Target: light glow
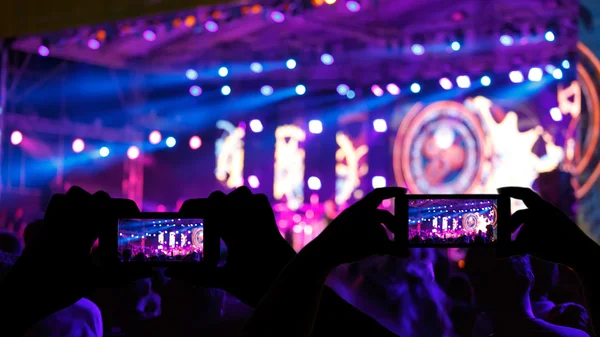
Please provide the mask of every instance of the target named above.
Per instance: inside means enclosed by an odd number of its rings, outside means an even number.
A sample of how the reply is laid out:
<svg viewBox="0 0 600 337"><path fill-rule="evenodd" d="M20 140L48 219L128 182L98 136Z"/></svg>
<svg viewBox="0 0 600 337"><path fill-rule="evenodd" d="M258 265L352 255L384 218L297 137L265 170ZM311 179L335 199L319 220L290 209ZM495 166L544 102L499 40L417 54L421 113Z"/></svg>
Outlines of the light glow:
<svg viewBox="0 0 600 337"><path fill-rule="evenodd" d="M201 138L199 136L195 135L191 137L189 141L189 145L192 150L196 150L200 148L202 144Z"/></svg>
<svg viewBox="0 0 600 337"><path fill-rule="evenodd" d="M79 153L83 151L85 148L85 143L82 139L78 138L74 140L72 144L72 148L75 153Z"/></svg>
<svg viewBox="0 0 600 337"><path fill-rule="evenodd" d="M138 147L136 146L130 146L127 151L127 156L130 160L134 160L138 158L140 155L140 151Z"/></svg>
<svg viewBox="0 0 600 337"><path fill-rule="evenodd" d="M21 132L19 131L12 131L10 139L11 139L11 143L16 146L17 145L19 145L23 140L23 136Z"/></svg>
<svg viewBox="0 0 600 337"><path fill-rule="evenodd" d="M272 87L268 85L263 85L260 90L262 95L264 96L268 96L272 95L274 91Z"/></svg>
<svg viewBox="0 0 600 337"><path fill-rule="evenodd" d="M333 56L327 53L323 53L320 58L322 63L326 65L330 65L334 63L334 59Z"/></svg>
<svg viewBox="0 0 600 337"><path fill-rule="evenodd" d="M279 201L285 196L287 200L287 206L292 210L298 210L304 201L304 194L303 190L305 166L305 153L304 149L300 147L300 142L304 142L306 138L306 133L299 127L295 125L284 125L277 128L275 134L276 139L275 150L274 181L273 185L274 191L274 198Z"/></svg>
<svg viewBox="0 0 600 337"><path fill-rule="evenodd" d="M444 77L439 80L439 82L440 86L445 90L449 90L453 88L453 84L451 80L446 77Z"/></svg>
<svg viewBox="0 0 600 337"><path fill-rule="evenodd" d="M306 87L303 85L297 85L295 89L296 94L300 95L304 95L306 92Z"/></svg>
<svg viewBox="0 0 600 337"><path fill-rule="evenodd" d="M375 96L379 97L383 96L384 92L382 88L378 85L375 84L371 86L371 90L372 92Z"/></svg>
<svg viewBox="0 0 600 337"><path fill-rule="evenodd" d="M254 175L252 175L248 177L248 183L250 187L255 189L259 187L260 185L260 183L258 177Z"/></svg>
<svg viewBox="0 0 600 337"><path fill-rule="evenodd" d="M216 161L215 176L217 180L224 184L229 188L235 188L243 185L243 179L244 157L245 156L244 145L245 130L241 127L236 127L228 121L221 120L217 122L217 128L224 131L222 136L216 141L215 146Z"/></svg>
<svg viewBox="0 0 600 337"><path fill-rule="evenodd" d="M534 67L530 69L528 74L528 78L530 81L537 82L541 81L543 76L543 71L542 69L537 67Z"/></svg>
<svg viewBox="0 0 600 337"><path fill-rule="evenodd" d="M350 199L355 191L360 187L361 180L368 172L368 166L366 156L369 150L368 145L364 144L356 146L349 136L342 132L336 133L336 142L339 147L335 154L336 158L336 165L335 169L336 175L336 187L335 200L336 204L341 205Z"/></svg>
<svg viewBox="0 0 600 337"><path fill-rule="evenodd" d="M99 150L99 155L104 158L108 156L110 153L110 151L108 147L101 147Z"/></svg>
<svg viewBox="0 0 600 337"><path fill-rule="evenodd" d="M488 76L483 76L480 81L482 85L482 86L486 87L490 85L491 85L491 78Z"/></svg>
<svg viewBox="0 0 600 337"><path fill-rule="evenodd" d="M373 127L376 132L381 133L382 133L387 131L387 124L385 120L383 119L375 119L373 122Z"/></svg>
<svg viewBox="0 0 600 337"><path fill-rule="evenodd" d="M227 96L231 94L231 90L232 91L230 86L226 85L221 88L221 94L225 96Z"/></svg>
<svg viewBox="0 0 600 337"><path fill-rule="evenodd" d="M514 83L521 83L524 81L524 77L521 71L511 71L509 74L509 76L510 80Z"/></svg>
<svg viewBox="0 0 600 337"><path fill-rule="evenodd" d="M562 121L563 117L561 110L557 107L554 107L550 109L550 113L552 120L558 122Z"/></svg>
<svg viewBox="0 0 600 337"><path fill-rule="evenodd" d="M166 143L167 147L171 148L175 146L176 144L176 139L173 137L169 137L166 139Z"/></svg>
<svg viewBox="0 0 600 337"><path fill-rule="evenodd" d="M220 69L219 67L218 73L220 77L226 77L228 75L229 71L227 67L221 67Z"/></svg>
<svg viewBox="0 0 600 337"><path fill-rule="evenodd" d="M323 126L321 121L319 120L311 120L308 125L309 127L309 131L314 134L321 134L323 131Z"/></svg>
<svg viewBox="0 0 600 337"><path fill-rule="evenodd" d="M386 90L391 94L395 96L400 94L400 88L396 85L397 84L391 83L386 86Z"/></svg>
<svg viewBox="0 0 600 337"><path fill-rule="evenodd" d="M154 145L155 145L161 142L162 138L162 137L161 133L157 130L153 130L149 135L149 142Z"/></svg>
<svg viewBox="0 0 600 337"><path fill-rule="evenodd" d="M421 86L417 83L412 83L410 87L411 92L415 93L419 93L421 90Z"/></svg>
<svg viewBox="0 0 600 337"><path fill-rule="evenodd" d="M188 69L186 72L186 77L190 80L196 80L198 78L198 74L196 70L192 69Z"/></svg>
<svg viewBox="0 0 600 337"><path fill-rule="evenodd" d="M425 48L420 44L413 44L411 47L411 51L416 55L423 55L425 52Z"/></svg>
<svg viewBox="0 0 600 337"><path fill-rule="evenodd" d="M297 62L293 59L288 59L286 62L286 67L291 70L296 68L297 64Z"/></svg>
<svg viewBox="0 0 600 337"><path fill-rule="evenodd" d="M349 89L348 85L344 84L341 84L337 86L336 90L338 93L338 94L343 96L347 94L350 89Z"/></svg>
<svg viewBox="0 0 600 337"><path fill-rule="evenodd" d="M374 189L378 188L382 188L387 186L386 178L382 176L374 176L372 179L372 186Z"/></svg>
<svg viewBox="0 0 600 337"><path fill-rule="evenodd" d="M458 87L461 88L465 89L470 87L471 85L471 81L468 75L462 75L457 77L456 82Z"/></svg>
<svg viewBox="0 0 600 337"><path fill-rule="evenodd" d="M249 125L251 130L255 133L259 133L263 131L263 125L260 120L256 119L254 119L250 121Z"/></svg>
<svg viewBox="0 0 600 337"><path fill-rule="evenodd" d="M254 62L250 64L250 68L252 72L257 73L261 73L263 71L263 67L260 63L256 62Z"/></svg>
<svg viewBox="0 0 600 337"><path fill-rule="evenodd" d="M309 178L307 182L308 186L308 188L311 190L316 191L320 190L322 186L321 181L318 177L312 176L310 177Z"/></svg>

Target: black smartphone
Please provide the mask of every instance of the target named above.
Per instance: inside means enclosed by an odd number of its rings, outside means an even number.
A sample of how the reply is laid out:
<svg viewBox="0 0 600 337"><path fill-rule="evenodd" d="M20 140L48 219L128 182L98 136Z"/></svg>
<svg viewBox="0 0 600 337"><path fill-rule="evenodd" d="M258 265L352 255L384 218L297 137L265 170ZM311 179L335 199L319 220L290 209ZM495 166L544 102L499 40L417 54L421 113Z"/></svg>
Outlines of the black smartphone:
<svg viewBox="0 0 600 337"><path fill-rule="evenodd" d="M481 246L496 247L510 241L510 235L502 224L507 221L510 214L510 200L495 194L474 194L472 195L407 195L402 199L396 198L396 215L402 223L406 225L406 239L409 247L460 247Z"/></svg>

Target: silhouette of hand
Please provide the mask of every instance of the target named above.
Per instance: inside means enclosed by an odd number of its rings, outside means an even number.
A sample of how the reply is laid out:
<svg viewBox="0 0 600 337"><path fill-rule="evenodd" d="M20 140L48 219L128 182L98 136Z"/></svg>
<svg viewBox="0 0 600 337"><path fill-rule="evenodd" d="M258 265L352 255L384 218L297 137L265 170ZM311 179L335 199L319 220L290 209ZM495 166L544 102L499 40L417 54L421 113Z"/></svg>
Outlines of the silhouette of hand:
<svg viewBox="0 0 600 337"><path fill-rule="evenodd" d="M518 230L516 238L509 247L508 255L520 255L529 254L548 261L570 265L582 254L585 249L595 246L590 238L567 216L557 208L546 201L529 188L515 187L507 187L497 189L501 195L521 200L525 203L527 209L517 211L511 217L507 224L512 234Z"/></svg>
<svg viewBox="0 0 600 337"><path fill-rule="evenodd" d="M312 242L308 245L309 249L315 249L330 268L341 264L354 262L376 254L385 255L405 256L409 253L405 242L401 240L394 242L390 241L385 229L381 224L385 225L389 230L398 235L407 235L398 232L402 227L396 218L389 211L377 209L383 200L396 197L404 197L406 190L398 187L378 188L368 194L364 198L345 210Z"/></svg>
<svg viewBox="0 0 600 337"><path fill-rule="evenodd" d="M167 276L172 278L191 281L197 285L222 289L232 294L245 303L251 306L256 306L287 263L295 256L295 252L282 237L276 224L274 214L267 197L263 194L254 194L246 187L241 187L226 195L219 191L213 192L209 197L209 201L214 218L218 219L218 228L219 234L227 246L227 261L223 267L212 268L204 266L172 266L167 271ZM194 200L188 200L182 206L180 213L193 212L199 203Z"/></svg>

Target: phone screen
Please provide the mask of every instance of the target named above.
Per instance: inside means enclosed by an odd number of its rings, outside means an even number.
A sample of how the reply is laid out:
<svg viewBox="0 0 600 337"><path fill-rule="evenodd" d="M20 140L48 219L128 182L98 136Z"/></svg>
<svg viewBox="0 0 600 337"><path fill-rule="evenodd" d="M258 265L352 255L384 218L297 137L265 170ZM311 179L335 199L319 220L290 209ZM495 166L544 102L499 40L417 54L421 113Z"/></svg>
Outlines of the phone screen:
<svg viewBox="0 0 600 337"><path fill-rule="evenodd" d="M408 196L408 237L410 245L455 245L488 244L495 243L498 239L497 225L498 221L498 199L493 197L481 198L447 198L443 197L437 198L432 196L420 197Z"/></svg>
<svg viewBox="0 0 600 337"><path fill-rule="evenodd" d="M141 258L140 252L147 260L166 261L199 261L203 259L204 247L204 220L199 218L174 218L170 219L158 218L131 218L131 219L119 219L118 250L123 256L123 251L130 250L133 261Z"/></svg>

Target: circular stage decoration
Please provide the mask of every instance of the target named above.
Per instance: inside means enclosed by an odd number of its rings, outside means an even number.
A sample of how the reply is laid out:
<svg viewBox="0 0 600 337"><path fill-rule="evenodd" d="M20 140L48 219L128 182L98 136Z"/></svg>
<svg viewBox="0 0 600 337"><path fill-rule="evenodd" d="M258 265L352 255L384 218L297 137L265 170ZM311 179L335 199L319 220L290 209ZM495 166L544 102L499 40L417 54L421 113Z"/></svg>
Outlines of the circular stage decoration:
<svg viewBox="0 0 600 337"><path fill-rule="evenodd" d="M494 229L498 228L497 227L497 219L498 221L497 214L498 214L497 209L497 205L495 204L492 205L492 209L489 213L489 218Z"/></svg>
<svg viewBox="0 0 600 337"><path fill-rule="evenodd" d="M462 104L454 101L440 101L427 106L422 109L417 105L407 113L400 126L395 141L393 155L393 165L396 181L399 186L406 186L411 193L470 193L476 188L483 185L485 162L490 160L487 148L485 132L481 121L475 113Z"/></svg>
<svg viewBox="0 0 600 337"><path fill-rule="evenodd" d="M478 218L477 214L469 213L464 216L463 217L463 224L462 226L465 231L472 231L477 229L478 223Z"/></svg>
<svg viewBox="0 0 600 337"><path fill-rule="evenodd" d="M201 249L203 248L203 239L204 241L203 232L203 228L194 228L192 232L192 243L193 247Z"/></svg>

